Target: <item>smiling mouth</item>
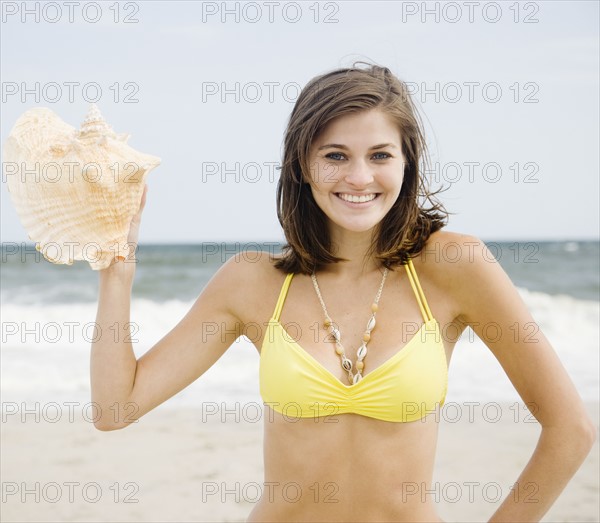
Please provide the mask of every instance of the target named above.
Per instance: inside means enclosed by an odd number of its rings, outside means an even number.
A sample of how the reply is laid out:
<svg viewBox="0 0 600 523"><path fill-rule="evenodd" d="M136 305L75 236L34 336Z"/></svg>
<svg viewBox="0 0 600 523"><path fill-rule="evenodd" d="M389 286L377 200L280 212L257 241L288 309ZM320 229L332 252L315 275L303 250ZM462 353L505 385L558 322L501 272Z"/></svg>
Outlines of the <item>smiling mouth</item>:
<svg viewBox="0 0 600 523"><path fill-rule="evenodd" d="M346 202L353 203L367 203L377 198L381 193L372 193L364 195L360 195L360 196L343 193L335 193L337 197L341 199Z"/></svg>

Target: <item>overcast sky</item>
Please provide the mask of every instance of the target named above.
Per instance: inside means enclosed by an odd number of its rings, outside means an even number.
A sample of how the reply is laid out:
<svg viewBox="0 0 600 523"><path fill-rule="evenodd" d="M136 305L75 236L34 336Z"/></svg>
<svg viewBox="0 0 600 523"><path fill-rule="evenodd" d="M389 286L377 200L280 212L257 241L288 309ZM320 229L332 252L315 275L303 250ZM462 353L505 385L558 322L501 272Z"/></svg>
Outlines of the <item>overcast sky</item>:
<svg viewBox="0 0 600 523"><path fill-rule="evenodd" d="M2 2L1 70L2 80L1 138L3 145L17 117L31 107L48 106L71 125L78 126L88 109L88 101L96 101L103 115L116 131L130 133L133 148L161 157L162 165L148 175L149 196L140 234L140 242L270 241L283 239L275 208L277 172L272 166L281 161L283 133L299 89L315 76L364 58L386 66L410 85L424 118L434 169L430 174L433 186L452 185L440 198L452 213L448 229L492 240L576 239L597 238L599 229L599 2L573 0L530 2L224 2L122 2L116 10L114 2L80 2L70 8L59 2ZM4 183L1 192L1 241L27 241Z"/></svg>

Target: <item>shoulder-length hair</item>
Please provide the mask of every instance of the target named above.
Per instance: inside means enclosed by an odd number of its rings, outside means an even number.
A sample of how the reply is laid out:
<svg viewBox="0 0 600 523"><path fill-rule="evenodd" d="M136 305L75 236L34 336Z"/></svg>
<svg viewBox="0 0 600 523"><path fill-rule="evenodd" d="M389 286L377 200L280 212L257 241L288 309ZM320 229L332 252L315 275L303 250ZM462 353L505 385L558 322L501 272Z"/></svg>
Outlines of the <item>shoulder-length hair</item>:
<svg viewBox="0 0 600 523"><path fill-rule="evenodd" d="M429 192L420 164L428 165L428 154L420 117L410 96L408 87L387 68L369 64L367 69L355 68L356 61L352 67L335 70L312 79L302 90L290 116L285 135L283 160L277 188L277 215L286 239L281 257L274 263L275 267L285 272L309 274L327 264L345 261L333 254L326 216L314 200L309 182L310 178L309 153L312 144L328 123L340 116L376 108L381 110L395 122L400 130L402 151L406 161L401 192L393 206L375 229L368 255L372 255L390 270L406 263L409 258L421 252L430 234L447 225L448 213L434 195L441 191ZM427 199L431 205L427 208L423 205Z"/></svg>

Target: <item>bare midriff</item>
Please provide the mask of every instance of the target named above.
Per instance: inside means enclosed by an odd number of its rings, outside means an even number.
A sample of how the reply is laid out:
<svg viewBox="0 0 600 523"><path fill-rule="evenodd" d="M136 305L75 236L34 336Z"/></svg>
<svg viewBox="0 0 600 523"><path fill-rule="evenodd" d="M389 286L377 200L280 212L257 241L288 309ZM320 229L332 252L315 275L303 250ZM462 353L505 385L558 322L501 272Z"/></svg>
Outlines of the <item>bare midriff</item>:
<svg viewBox="0 0 600 523"><path fill-rule="evenodd" d="M247 522L288 521L331 521L358 522L375 521L438 522L442 521L436 513L431 484L435 458L439 417L439 409L418 421L403 423L388 422L353 414L304 418L295 417L291 411L285 416L265 405L264 448L264 483L261 497L248 517Z"/></svg>

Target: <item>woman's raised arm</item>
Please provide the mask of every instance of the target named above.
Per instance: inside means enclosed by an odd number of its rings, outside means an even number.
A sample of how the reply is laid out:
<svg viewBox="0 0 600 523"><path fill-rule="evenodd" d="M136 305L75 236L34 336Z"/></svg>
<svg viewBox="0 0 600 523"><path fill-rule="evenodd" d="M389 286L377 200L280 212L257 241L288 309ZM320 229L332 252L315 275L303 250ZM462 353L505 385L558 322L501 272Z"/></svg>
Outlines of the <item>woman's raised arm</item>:
<svg viewBox="0 0 600 523"><path fill-rule="evenodd" d="M100 414L96 416L95 427L100 430L112 430L124 428L192 383L216 362L228 348L243 332L243 326L236 314L234 300L240 296L240 285L253 279L239 272L246 272L250 267L238 256L234 256L227 261L211 279L190 310L179 323L137 361L131 343L125 336L113 336L115 322L121 333L130 320L130 305L135 263L130 261L118 261L100 272L99 298L96 322L104 334L92 343L91 356L91 390L92 400L99 408ZM132 221L129 241L137 244L137 233L145 199L145 192L139 212Z"/></svg>

